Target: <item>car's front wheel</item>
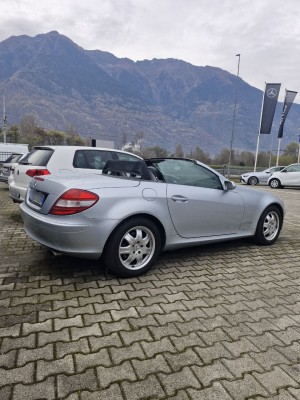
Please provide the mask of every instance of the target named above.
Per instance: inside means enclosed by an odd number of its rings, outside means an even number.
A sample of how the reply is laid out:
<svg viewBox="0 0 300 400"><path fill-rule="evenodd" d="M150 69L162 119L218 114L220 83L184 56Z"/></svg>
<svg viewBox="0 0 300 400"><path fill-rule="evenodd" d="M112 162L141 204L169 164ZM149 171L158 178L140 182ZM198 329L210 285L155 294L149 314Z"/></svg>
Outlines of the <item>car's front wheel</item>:
<svg viewBox="0 0 300 400"><path fill-rule="evenodd" d="M283 221L282 213L280 211L276 206L269 206L262 214L258 222L256 231L254 239L256 243L267 246L273 244L277 239L280 233Z"/></svg>
<svg viewBox="0 0 300 400"><path fill-rule="evenodd" d="M257 185L258 183L258 178L254 176L250 176L252 177L249 177L247 184L248 182L248 185Z"/></svg>
<svg viewBox="0 0 300 400"><path fill-rule="evenodd" d="M111 272L120 277L135 277L143 274L149 270L160 254L161 248L161 239L159 230L154 222L146 218L140 217L136 217L122 223L113 233L108 242L103 256L105 264Z"/></svg>
<svg viewBox="0 0 300 400"><path fill-rule="evenodd" d="M281 184L279 180L276 178L274 178L269 181L269 186L272 188L281 188Z"/></svg>

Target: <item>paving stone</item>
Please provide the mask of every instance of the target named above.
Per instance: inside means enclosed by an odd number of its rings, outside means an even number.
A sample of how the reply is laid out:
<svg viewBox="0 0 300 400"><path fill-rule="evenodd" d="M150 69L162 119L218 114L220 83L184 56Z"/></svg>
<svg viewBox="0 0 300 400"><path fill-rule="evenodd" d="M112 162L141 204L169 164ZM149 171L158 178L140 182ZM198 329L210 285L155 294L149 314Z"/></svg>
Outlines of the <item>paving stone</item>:
<svg viewBox="0 0 300 400"><path fill-rule="evenodd" d="M178 390L185 389L201 389L201 384L196 378L191 369L186 367L180 371L175 373L169 374L163 374L159 373L157 376L161 384L168 396L174 395Z"/></svg>
<svg viewBox="0 0 300 400"><path fill-rule="evenodd" d="M160 340L148 342L144 341L141 342L141 345L147 356L148 357L152 357L158 354L166 352L171 352L175 354L176 350L169 338L164 338Z"/></svg>
<svg viewBox="0 0 300 400"><path fill-rule="evenodd" d="M6 386L4 385L14 384L19 382L24 383L32 383L34 380L34 365L33 363L29 363L25 365L25 366L17 368L9 369L0 368L1 385Z"/></svg>
<svg viewBox="0 0 300 400"><path fill-rule="evenodd" d="M99 349L111 347L122 347L122 343L120 337L118 333L112 333L112 334L105 336L101 336L101 338L97 337L89 337L88 340L90 344L91 348L93 352L98 351Z"/></svg>
<svg viewBox="0 0 300 400"><path fill-rule="evenodd" d="M120 334L121 337L125 344L125 345L129 345L133 343L138 341L142 341L146 340L147 341L151 341L152 339L152 337L148 329L144 328L142 328L137 330L128 332L124 331L121 331Z"/></svg>
<svg viewBox="0 0 300 400"><path fill-rule="evenodd" d="M129 331L131 330L131 328L127 320L124 319L116 322L105 323L107 322L105 322L101 323L101 328L103 332L104 335L108 335L114 332Z"/></svg>
<svg viewBox="0 0 300 400"><path fill-rule="evenodd" d="M63 319L67 317L67 314L66 309L62 308L57 310L51 311L39 311L38 316L38 321L40 322L44 322L44 321L56 318L61 318Z"/></svg>
<svg viewBox="0 0 300 400"><path fill-rule="evenodd" d="M106 366L108 367L112 365L109 355L108 350L106 349L102 349L95 353L81 354L83 353L75 354L75 367L77 372L81 372L89 368L91 368L99 366Z"/></svg>
<svg viewBox="0 0 300 400"><path fill-rule="evenodd" d="M189 399L194 400L205 400L231 400L233 399L226 391L222 385L218 382L214 382L212 386L211 387L200 390L188 389L189 397L190 395Z"/></svg>
<svg viewBox="0 0 300 400"><path fill-rule="evenodd" d="M54 320L54 330L57 331L63 329L61 328L74 327L79 327L83 326L83 321L81 316L79 315L69 318L64 319L56 318Z"/></svg>
<svg viewBox="0 0 300 400"><path fill-rule="evenodd" d="M0 353L0 368L5 367L3 368L10 369L14 367L16 363L17 354L17 350L12 350L4 354Z"/></svg>
<svg viewBox="0 0 300 400"><path fill-rule="evenodd" d="M147 399L156 399L164 397L164 392L158 380L155 376L149 376L148 378L142 381L134 382L135 383L123 382L122 387L125 393L126 399L134 400Z"/></svg>
<svg viewBox="0 0 300 400"><path fill-rule="evenodd" d="M222 343L224 347L230 351L233 355L233 356L237 357L244 353L251 352L249 351L257 352L259 351L257 347L247 338L244 337L240 339L240 340L232 342L223 341Z"/></svg>
<svg viewBox="0 0 300 400"><path fill-rule="evenodd" d="M112 360L114 364L119 364L126 360L136 359L143 360L146 358L145 353L144 353L140 343L133 343L132 345L128 346L123 346L119 348L113 347L112 346L109 350L111 357Z"/></svg>
<svg viewBox="0 0 300 400"><path fill-rule="evenodd" d="M133 367L135 371L135 372L139 379L145 379L148 375L152 374L156 374L159 372L170 373L171 369L166 361L162 355L158 355L153 358L142 360L133 359L132 362Z"/></svg>
<svg viewBox="0 0 300 400"><path fill-rule="evenodd" d="M194 364L191 368L201 383L204 387L210 386L214 381L222 379L231 379L234 377L233 375L226 366L222 364L219 360L215 360L211 365L208 365L198 366Z"/></svg>
<svg viewBox="0 0 300 400"><path fill-rule="evenodd" d="M97 374L100 384L101 388L107 388L113 383L125 381L136 381L137 379L136 375L130 362L126 361L121 364L117 366L113 366L109 368L101 366L97 367Z"/></svg>
<svg viewBox="0 0 300 400"><path fill-rule="evenodd" d="M51 400L55 398L55 384L54 377L48 377L45 381L28 385L18 384L14 387L13 392L13 400L22 400L26 399L34 400L47 399Z"/></svg>
<svg viewBox="0 0 300 400"><path fill-rule="evenodd" d="M184 351L179 353L173 354L169 353L165 353L164 356L165 359L170 366L172 370L172 371L176 372L180 370L182 368L186 366L190 366L194 365L198 366L202 365L202 361L199 358L198 354L191 349L187 349Z"/></svg>
<svg viewBox="0 0 300 400"><path fill-rule="evenodd" d="M36 332L50 332L53 330L52 325L52 320L46 320L46 321L38 323L31 324L27 323L24 323L22 328L23 334L24 335L28 335L29 333Z"/></svg>
<svg viewBox="0 0 300 400"><path fill-rule="evenodd" d="M54 346L53 344L49 344L43 347L39 347L32 349L20 349L18 353L17 364L18 366L22 366L26 364L31 361L40 360L42 359L47 360L53 360L54 358Z"/></svg>
<svg viewBox="0 0 300 400"><path fill-rule="evenodd" d="M70 355L68 355L63 358L55 360L50 361L46 361L42 360L37 361L37 373L36 371L38 381L44 380L47 376L54 375L62 373L69 374L71 374L75 372L73 357Z"/></svg>
<svg viewBox="0 0 300 400"><path fill-rule="evenodd" d="M0 399L3 400L10 400L11 398L12 387L10 386L4 386L0 387Z"/></svg>
<svg viewBox="0 0 300 400"><path fill-rule="evenodd" d="M2 343L0 347L1 348L1 352L2 354L14 349L21 349L19 348L31 349L35 347L36 338L36 334L33 333L25 337L12 337L6 338L6 337L2 339Z"/></svg>
<svg viewBox="0 0 300 400"><path fill-rule="evenodd" d="M58 397L63 398L73 392L85 390L88 391L95 391L97 388L97 378L95 373L93 369L89 369L83 373L66 376L68 375L57 375L57 383Z"/></svg>
<svg viewBox="0 0 300 400"><path fill-rule="evenodd" d="M81 400L99 400L103 399L112 400L124 400L124 397L120 388L118 384L113 384L107 389L99 390L94 392L86 391L81 391Z"/></svg>
<svg viewBox="0 0 300 400"><path fill-rule="evenodd" d="M285 387L291 386L296 388L298 385L296 381L289 375L280 367L276 366L272 371L262 373L258 373L254 372L253 375L272 395L275 395L278 390ZM300 369L299 368L297 377L300 382L300 377L299 373Z"/></svg>
<svg viewBox="0 0 300 400"><path fill-rule="evenodd" d="M100 314L90 314L84 315L82 316L84 323L85 326L88 326L94 324L95 322L99 323L106 322L110 322L114 321L112 319L111 313L107 311Z"/></svg>
<svg viewBox="0 0 300 400"><path fill-rule="evenodd" d="M70 339L70 335L69 330L70 329L66 328L56 332L49 332L51 333L43 332L39 332L38 335L38 346L40 347L45 345L49 343L53 343L57 341L63 341L68 342Z"/></svg>
<svg viewBox="0 0 300 400"><path fill-rule="evenodd" d="M222 385L234 400L243 400L251 398L255 399L259 396L266 398L268 398L268 393L264 387L250 374L245 374L243 378L230 381L226 380L222 380Z"/></svg>
<svg viewBox="0 0 300 400"><path fill-rule="evenodd" d="M231 340L230 336L224 331L222 329L218 328L215 329L215 330L204 332L198 332L198 334L203 341L209 346L210 346L217 342L222 341L226 341L230 342Z"/></svg>
<svg viewBox="0 0 300 400"><path fill-rule="evenodd" d="M96 323L92 325L87 327L70 327L72 340L77 340L82 337L97 336L101 336L102 334L100 327L98 323Z"/></svg>

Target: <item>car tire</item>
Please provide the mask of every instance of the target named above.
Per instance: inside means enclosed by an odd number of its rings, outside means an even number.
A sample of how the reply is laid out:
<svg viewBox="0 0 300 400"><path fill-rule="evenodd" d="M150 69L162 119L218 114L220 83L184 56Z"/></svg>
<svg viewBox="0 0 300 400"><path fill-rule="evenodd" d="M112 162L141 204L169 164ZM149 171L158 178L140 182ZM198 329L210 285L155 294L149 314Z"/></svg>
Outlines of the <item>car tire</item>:
<svg viewBox="0 0 300 400"><path fill-rule="evenodd" d="M281 188L281 184L279 180L280 179L274 178L269 181L269 186L274 189L279 188Z"/></svg>
<svg viewBox="0 0 300 400"><path fill-rule="evenodd" d="M258 178L254 176L250 176L252 177L249 177L248 182L247 180L248 185L257 185L258 183Z"/></svg>
<svg viewBox="0 0 300 400"><path fill-rule="evenodd" d="M139 276L149 270L159 256L161 249L161 238L159 230L153 221L143 217L135 217L124 222L115 229L107 243L103 257L105 264L110 271L119 277L127 278Z"/></svg>
<svg viewBox="0 0 300 400"><path fill-rule="evenodd" d="M262 245L266 246L271 245L276 241L280 233L282 226L283 221L283 217L281 211L275 206L270 206L264 210L264 211L261 215L258 222L254 239L256 243Z"/></svg>

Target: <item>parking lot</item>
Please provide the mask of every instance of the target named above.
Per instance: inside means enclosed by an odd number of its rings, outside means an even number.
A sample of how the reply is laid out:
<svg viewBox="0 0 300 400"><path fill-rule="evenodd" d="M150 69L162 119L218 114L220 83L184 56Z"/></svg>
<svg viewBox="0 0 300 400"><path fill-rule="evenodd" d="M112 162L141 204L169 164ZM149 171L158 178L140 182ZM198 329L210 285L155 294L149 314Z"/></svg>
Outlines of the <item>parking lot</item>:
<svg viewBox="0 0 300 400"><path fill-rule="evenodd" d="M163 254L153 269L145 276L128 280L119 280L111 276L106 276L100 262L81 260L63 256L54 258L43 248L27 237L23 230L18 206L9 199L7 184L0 184L0 400L65 399L73 400L196 399L204 400L255 399L300 400L300 189L274 190L264 186L257 189L275 193L284 199L286 206L286 218L279 241L271 247L260 247L247 240L187 249Z"/></svg>

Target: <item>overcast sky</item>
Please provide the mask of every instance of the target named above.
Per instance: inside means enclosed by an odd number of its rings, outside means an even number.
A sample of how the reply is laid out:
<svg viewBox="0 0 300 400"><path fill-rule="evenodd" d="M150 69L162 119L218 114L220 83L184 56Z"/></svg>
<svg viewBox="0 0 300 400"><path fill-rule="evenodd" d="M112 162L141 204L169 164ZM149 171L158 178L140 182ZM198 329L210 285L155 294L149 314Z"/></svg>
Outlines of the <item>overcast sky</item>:
<svg viewBox="0 0 300 400"><path fill-rule="evenodd" d="M33 36L55 30L67 36L86 50L97 49L110 52L119 57L127 57L133 60L160 58L175 58L184 60L198 66L216 66L236 75L238 59L236 53L241 53L240 76L247 82L263 91L265 82L281 83L281 99L285 89L300 91L300 0L117 0L1 0L0 29L0 42L13 35L26 35ZM300 103L300 92L295 100Z"/></svg>

